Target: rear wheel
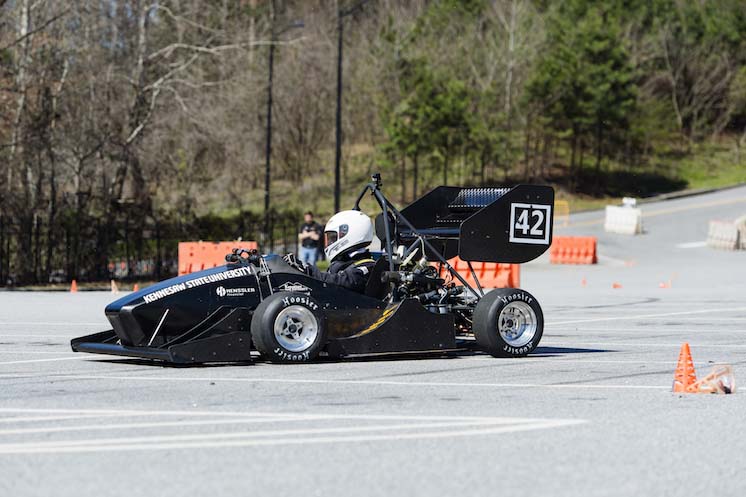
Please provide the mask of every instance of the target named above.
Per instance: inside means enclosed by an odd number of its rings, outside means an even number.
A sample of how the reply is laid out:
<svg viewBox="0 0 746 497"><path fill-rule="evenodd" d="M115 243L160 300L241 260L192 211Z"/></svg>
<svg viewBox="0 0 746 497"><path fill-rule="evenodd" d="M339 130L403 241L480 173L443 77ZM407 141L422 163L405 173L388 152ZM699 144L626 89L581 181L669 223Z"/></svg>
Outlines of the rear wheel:
<svg viewBox="0 0 746 497"><path fill-rule="evenodd" d="M498 357L520 357L531 353L538 345L543 333L543 316L541 308L535 298L525 290L508 288L506 289L496 289L487 293L478 303L473 315L473 329L478 345L489 354Z"/></svg>
<svg viewBox="0 0 746 497"><path fill-rule="evenodd" d="M326 329L324 315L319 304L311 297L303 293L275 293L263 301L255 310L251 325L252 340L257 350L271 362L305 362L314 359L326 343Z"/></svg>

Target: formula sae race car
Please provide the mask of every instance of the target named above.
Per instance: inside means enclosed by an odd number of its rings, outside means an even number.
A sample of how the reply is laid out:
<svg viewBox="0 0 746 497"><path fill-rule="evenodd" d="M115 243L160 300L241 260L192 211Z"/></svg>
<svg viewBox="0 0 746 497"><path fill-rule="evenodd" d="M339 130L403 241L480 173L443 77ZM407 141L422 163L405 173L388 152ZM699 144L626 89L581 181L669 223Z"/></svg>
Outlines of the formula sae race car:
<svg viewBox="0 0 746 497"><path fill-rule="evenodd" d="M369 192L382 210L374 224L383 249L370 273L363 295L313 278L287 264L281 257L236 250L226 256L226 265L170 279L128 295L108 305L105 311L113 329L71 340L73 351L134 357L184 364L250 361L257 356L273 362L300 362L322 357L336 358L360 355L444 351L476 348L498 357L521 357L534 351L543 333L543 315L537 299L524 290L508 288L483 291L471 262L525 263L547 251L552 241L553 188L547 186L521 185L511 188L485 188L437 187L399 212L382 193L380 175L375 175L359 194L354 210ZM468 264L475 288L447 261L457 256Z"/></svg>

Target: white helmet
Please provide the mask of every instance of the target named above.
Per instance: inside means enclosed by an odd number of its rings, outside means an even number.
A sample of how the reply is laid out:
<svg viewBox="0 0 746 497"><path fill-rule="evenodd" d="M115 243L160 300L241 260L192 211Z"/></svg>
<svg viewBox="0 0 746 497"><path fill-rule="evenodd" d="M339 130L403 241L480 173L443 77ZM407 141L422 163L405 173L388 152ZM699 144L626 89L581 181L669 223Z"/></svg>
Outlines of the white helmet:
<svg viewBox="0 0 746 497"><path fill-rule="evenodd" d="M331 262L343 254L366 247L373 241L373 226L368 216L361 211L353 210L339 212L330 218L325 227L325 252L327 259Z"/></svg>

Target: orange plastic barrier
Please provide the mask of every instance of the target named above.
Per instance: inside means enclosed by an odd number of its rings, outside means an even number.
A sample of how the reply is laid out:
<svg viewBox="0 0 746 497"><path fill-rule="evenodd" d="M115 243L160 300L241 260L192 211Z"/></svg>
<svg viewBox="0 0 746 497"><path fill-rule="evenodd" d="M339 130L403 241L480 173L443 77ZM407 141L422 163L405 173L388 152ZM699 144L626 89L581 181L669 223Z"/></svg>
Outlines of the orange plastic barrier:
<svg viewBox="0 0 746 497"><path fill-rule="evenodd" d="M179 275L187 274L205 269L221 266L226 263L225 256L235 248L250 250L259 248L255 241L235 241L213 242L200 242L180 242L178 245L178 253Z"/></svg>
<svg viewBox="0 0 746 497"><path fill-rule="evenodd" d="M557 236L553 238L552 245L550 249L550 262L554 264L597 264L597 241L596 237Z"/></svg>
<svg viewBox="0 0 746 497"><path fill-rule="evenodd" d="M472 266L482 288L516 288L520 286L520 265L516 264L486 263L482 262L473 262ZM456 257L448 261L455 270L471 285L476 289L477 287L467 263ZM440 277L443 277L449 273L443 267L440 272Z"/></svg>

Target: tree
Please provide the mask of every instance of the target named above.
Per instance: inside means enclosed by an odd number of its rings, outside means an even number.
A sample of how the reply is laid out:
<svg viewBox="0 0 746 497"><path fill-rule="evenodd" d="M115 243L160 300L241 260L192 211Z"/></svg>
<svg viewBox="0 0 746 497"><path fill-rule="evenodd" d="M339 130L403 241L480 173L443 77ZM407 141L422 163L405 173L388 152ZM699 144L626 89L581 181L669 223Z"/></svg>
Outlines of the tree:
<svg viewBox="0 0 746 497"><path fill-rule="evenodd" d="M544 116L552 129L561 136L569 136L571 149L570 174L578 175L576 159L579 155L581 165L584 145L590 142L595 150L596 185L600 180L600 167L603 158L611 154L613 146L629 127L627 116L635 107L636 89L633 72L625 48L618 43L619 35L614 21L610 14L598 8L589 7L577 20L562 14L561 8L554 16L550 25L547 43L539 64L527 88L527 98L540 115Z"/></svg>

